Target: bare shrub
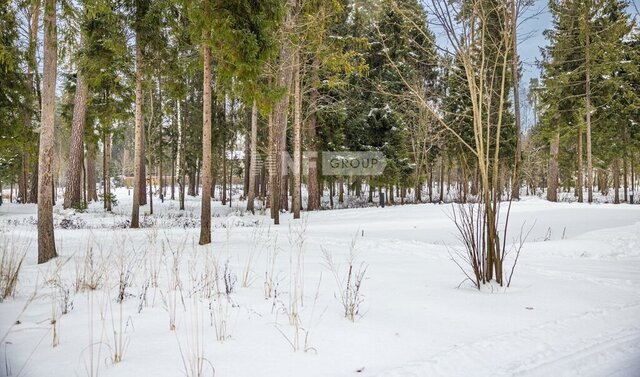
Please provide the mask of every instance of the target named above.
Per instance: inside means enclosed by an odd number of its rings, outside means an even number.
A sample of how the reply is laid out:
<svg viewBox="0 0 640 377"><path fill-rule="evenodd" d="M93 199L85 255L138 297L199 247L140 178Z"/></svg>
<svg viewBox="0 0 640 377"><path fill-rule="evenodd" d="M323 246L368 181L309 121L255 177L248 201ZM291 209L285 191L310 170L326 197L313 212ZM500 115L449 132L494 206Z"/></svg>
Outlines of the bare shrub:
<svg viewBox="0 0 640 377"><path fill-rule="evenodd" d="M62 272L64 267L70 258L65 259L62 257L55 258L55 264L53 265L53 269L48 272L49 278L44 282L50 287L51 309L51 314L50 323L52 327L52 346L55 347L59 345L60 333L59 321L62 316L67 314L73 307L73 300L71 296L71 285L64 280L62 276Z"/></svg>
<svg viewBox="0 0 640 377"><path fill-rule="evenodd" d="M324 258L326 267L330 270L333 275L339 291L336 295L341 304L345 318L353 322L360 311L360 307L364 300L364 296L361 290L362 284L368 267L363 262L357 263L356 235L351 242L348 256L344 267L335 262L332 255L328 250L321 248Z"/></svg>
<svg viewBox="0 0 640 377"><path fill-rule="evenodd" d="M188 264L188 269L191 285L188 294L188 299L189 306L186 310L184 329L186 335L182 341L177 331L176 338L182 361L185 375L190 376L203 376L208 365L214 371L213 365L204 357L204 335L203 326L204 320L203 309L206 302L206 309L210 317L210 325L216 328L216 336L218 340L224 340L225 336L220 334L218 329L224 329L226 325L226 319L220 320L218 314L224 311L218 307L220 296L224 296L219 289L219 265L216 259L207 249L204 255L199 255L197 248L196 253L192 254ZM233 288L224 290L231 292Z"/></svg>
<svg viewBox="0 0 640 377"><path fill-rule="evenodd" d="M265 269L264 296L266 300L273 297L275 287L277 283L276 280L276 272L275 268L277 257L280 251L278 244L278 238L277 233L267 248Z"/></svg>
<svg viewBox="0 0 640 377"><path fill-rule="evenodd" d="M51 277L48 282L52 289L53 301L57 301L61 315L67 315L74 307L72 293L73 284L70 283L62 278L62 271L64 266L68 262L70 258L65 259L57 257L54 270Z"/></svg>
<svg viewBox="0 0 640 377"><path fill-rule="evenodd" d="M485 270L492 267L487 265L487 257L484 245L483 247L486 222L483 215L483 205L480 203L468 203L466 204L452 205L453 209L450 216L454 223L458 231L457 237L462 244L463 248L449 251L451 258L465 275L468 280L472 282L477 289L480 289L481 285L486 283L486 275Z"/></svg>
<svg viewBox="0 0 640 377"><path fill-rule="evenodd" d="M209 265L208 269L212 272L213 281L211 286L212 290L209 296L209 307L211 323L215 330L217 340L222 342L229 338L230 333L228 325L231 312L234 305L231 296L235 282L235 278L229 267L228 260L225 262L224 267L220 267L219 258L212 256L206 260Z"/></svg>
<svg viewBox="0 0 640 377"><path fill-rule="evenodd" d="M291 325L296 325L299 320L299 312L301 307L304 306L304 256L307 222L308 216L303 216L300 220L290 223L289 230L289 240L291 247L291 251L289 255L289 276L290 280L289 289L289 307L288 309L289 321Z"/></svg>
<svg viewBox="0 0 640 377"><path fill-rule="evenodd" d="M498 274L503 275L502 269L507 256L513 252L515 256L509 274L505 279L506 287L509 287L523 246L536 223L534 223L525 234L525 222L521 228L516 241L507 248L505 235L508 227L511 202L509 202L509 208L506 213L506 220L504 226L502 245L498 248L500 253L492 256L498 260L489 261L491 256L488 251L487 241L485 237L487 222L484 212L484 207L482 203L454 204L450 216L459 232L457 236L462 245L462 248L449 249L450 258L456 264L466 277L463 281L469 280L478 289L490 281L489 276L493 276L491 269L497 268L501 270ZM497 234L493 242L501 243Z"/></svg>
<svg viewBox="0 0 640 377"><path fill-rule="evenodd" d="M93 247L88 246L87 251L81 261L75 260L75 277L76 275L74 286L76 292L91 291L95 290L101 287L107 270L105 259L102 254L96 255Z"/></svg>
<svg viewBox="0 0 640 377"><path fill-rule="evenodd" d="M188 377L203 377L208 370L211 369L211 375L215 376L215 369L211 363L205 357L204 338L202 308L201 301L197 295L191 295L191 303L188 312L190 314L186 319L184 328L187 336L181 341L176 331L176 339L183 364L184 374Z"/></svg>
<svg viewBox="0 0 640 377"><path fill-rule="evenodd" d="M266 246L270 244L270 224L266 227L261 224L260 226L256 226L253 230L251 240L252 238L252 245L242 273L242 282L241 286L244 288L249 287L253 282L252 274L253 270L253 264L256 258L260 256Z"/></svg>
<svg viewBox="0 0 640 377"><path fill-rule="evenodd" d="M278 324L277 315L276 317L276 321L274 325L276 329L283 336L294 352L296 352L302 349L305 352L318 352L315 348L310 345L311 331L314 323L316 307L320 289L321 281L321 277L320 275L312 307L310 313L307 318L303 320L301 313L299 312L295 322L290 326L292 330L291 336L287 335ZM281 305L281 309L280 311L287 315L288 319L292 317L287 311L287 307L280 301Z"/></svg>
<svg viewBox="0 0 640 377"><path fill-rule="evenodd" d="M166 295L162 295L163 302L169 314L169 327L170 331L174 331L176 328L176 311L179 299L184 308L185 306L184 298L182 292L181 269L181 259L184 249L183 245L177 249L171 248L168 241L166 244L170 251L170 264L165 262L165 267L167 271L167 288ZM165 244L163 241L162 245L163 253L165 252Z"/></svg>

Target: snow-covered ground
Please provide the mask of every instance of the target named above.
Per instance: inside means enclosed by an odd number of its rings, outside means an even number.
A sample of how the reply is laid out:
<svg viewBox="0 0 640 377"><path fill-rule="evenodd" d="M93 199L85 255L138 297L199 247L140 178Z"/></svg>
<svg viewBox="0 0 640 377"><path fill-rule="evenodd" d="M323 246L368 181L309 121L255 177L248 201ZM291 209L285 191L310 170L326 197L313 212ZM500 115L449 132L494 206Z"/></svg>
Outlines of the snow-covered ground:
<svg viewBox="0 0 640 377"><path fill-rule="evenodd" d="M522 251L510 289L492 285L477 292L451 260L449 251L459 244L450 216L451 206L430 204L313 212L296 221L286 214L280 226L272 226L267 216L246 214L234 207L214 206L213 244L198 247L199 198L189 198L186 214L179 214L176 201L154 202L155 215L145 217L143 230L125 229L131 202L126 190L119 190L114 214L104 214L99 203L91 205L87 213L76 214L55 207L57 249L61 257L44 265L37 265L36 206L4 203L0 208L0 242L26 257L15 296L0 303L1 375L24 376L192 376L191 368L201 366L203 376L229 377L336 376L640 376L640 205L551 203L529 197L512 205L509 240L534 226ZM354 273L367 267L361 286L362 302L354 323L345 318L340 299L343 287L337 281L347 276L347 259L355 253ZM327 266L326 254L332 255L338 279ZM113 362L117 350L123 350L121 362ZM54 326L60 344L52 346ZM98 288L75 290L93 282ZM121 285L125 289L121 305L118 299Z"/></svg>

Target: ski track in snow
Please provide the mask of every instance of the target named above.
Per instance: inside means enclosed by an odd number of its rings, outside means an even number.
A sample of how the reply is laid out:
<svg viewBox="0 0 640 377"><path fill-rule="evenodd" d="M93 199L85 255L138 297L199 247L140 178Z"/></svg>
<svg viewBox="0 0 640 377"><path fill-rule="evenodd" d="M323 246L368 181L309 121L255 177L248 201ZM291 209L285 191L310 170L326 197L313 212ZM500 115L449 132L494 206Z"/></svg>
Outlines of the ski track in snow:
<svg viewBox="0 0 640 377"><path fill-rule="evenodd" d="M469 376L468 366L474 365L475 376L603 376L597 369L609 366L606 375L612 375L619 366L627 364L631 368L628 372L620 371L620 376L636 377L640 367L640 301L632 304L589 311L570 317L552 321L520 331L505 333L474 342L452 347L427 359L380 373L377 377L450 376ZM576 339L566 335L586 328L592 329L593 335ZM504 357L510 359L497 370L486 364L487 360L499 360ZM614 329L609 329L605 324L614 322L618 326Z"/></svg>

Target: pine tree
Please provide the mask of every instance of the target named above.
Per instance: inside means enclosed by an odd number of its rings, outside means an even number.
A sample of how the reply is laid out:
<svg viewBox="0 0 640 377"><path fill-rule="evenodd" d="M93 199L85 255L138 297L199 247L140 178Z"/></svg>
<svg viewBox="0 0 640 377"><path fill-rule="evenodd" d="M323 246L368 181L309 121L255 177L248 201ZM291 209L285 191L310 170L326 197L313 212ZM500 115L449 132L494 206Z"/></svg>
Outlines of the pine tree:
<svg viewBox="0 0 640 377"><path fill-rule="evenodd" d="M57 64L56 0L45 0L44 25L44 63L43 74L42 107L39 150L38 175L38 263L44 263L57 256L55 244L53 225L52 171L53 157L55 105L56 72Z"/></svg>
<svg viewBox="0 0 640 377"><path fill-rule="evenodd" d="M575 168L577 172L576 193L580 202L582 200L583 185L587 186L587 201L593 201L594 168L600 166L605 168L607 157L612 146L604 137L616 125L604 126L617 115L609 104L613 96L624 87L618 74L622 69L625 36L632 30L629 15L625 12L626 2L617 0L591 0L587 1L550 1L550 9L554 18L554 28L545 32L551 44L543 53L544 85L542 100L547 105L541 120L550 127L549 134L554 145L559 139L560 149L552 144L552 158L555 159L556 150L576 151ZM583 144L586 144L586 184L583 180ZM624 140L624 128L618 129L617 138ZM549 165L555 170L557 165L562 164L562 158L560 162L554 161ZM578 143L568 143L574 136ZM549 198L554 199L555 195L549 193ZM550 186L549 192L557 188Z"/></svg>
<svg viewBox="0 0 640 377"><path fill-rule="evenodd" d="M31 137L30 126L22 123L26 114L30 114L33 110L20 104L27 102L24 100L31 97L31 89L27 82L30 78L23 75L20 68L26 57L20 50L18 46L18 25L15 12L9 0L1 0L0 5L0 27L3 31L0 37L0 94L0 127L2 134L0 141L0 180L13 182L15 175L19 176L18 182L21 182L23 153Z"/></svg>

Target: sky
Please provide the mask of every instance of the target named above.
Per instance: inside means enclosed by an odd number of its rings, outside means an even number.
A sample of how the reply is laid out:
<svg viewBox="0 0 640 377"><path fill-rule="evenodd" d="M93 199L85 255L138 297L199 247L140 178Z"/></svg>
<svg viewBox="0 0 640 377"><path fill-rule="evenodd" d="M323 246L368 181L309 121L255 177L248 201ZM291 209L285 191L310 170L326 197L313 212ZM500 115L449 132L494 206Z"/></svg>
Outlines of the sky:
<svg viewBox="0 0 640 377"><path fill-rule="evenodd" d="M543 35L543 30L552 28L552 18L547 6L547 0L537 0L532 7L529 8L522 18L521 24L518 31L518 51L522 64L522 83L528 86L529 81L531 78L539 76L540 70L536 64L536 60L541 58L540 48L547 45L547 43Z"/></svg>
<svg viewBox="0 0 640 377"><path fill-rule="evenodd" d="M518 53L520 57L522 68L521 86L526 93L531 78L540 77L540 69L536 63L541 59L541 48L546 46L547 42L543 34L544 30L552 28L552 17L548 8L548 0L535 0L532 6L531 5L521 17L520 24L518 28ZM630 14L634 15L637 23L640 23L640 15L637 13L640 8L640 0L630 0L628 10ZM525 129L530 127L533 119L531 110L528 106L524 106L523 125ZM447 39L437 26L431 23L430 27L435 34L438 41L441 45L448 45Z"/></svg>

